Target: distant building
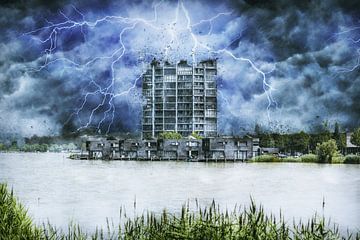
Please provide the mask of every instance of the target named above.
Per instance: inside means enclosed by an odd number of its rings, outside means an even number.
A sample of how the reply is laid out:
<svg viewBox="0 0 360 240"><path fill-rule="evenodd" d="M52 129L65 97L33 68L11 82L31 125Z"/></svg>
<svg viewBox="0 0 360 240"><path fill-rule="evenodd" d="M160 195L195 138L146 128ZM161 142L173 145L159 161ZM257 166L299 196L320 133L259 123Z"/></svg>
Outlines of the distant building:
<svg viewBox="0 0 360 240"><path fill-rule="evenodd" d="M103 138L88 139L86 146L88 159L125 160L173 160L196 161L244 161L260 154L259 139L248 136L241 137L231 136L218 137L217 132L217 86L216 81L217 69L216 60L208 60L192 66L183 61L173 65L166 62L162 64L154 60L150 65L143 77L142 93L146 101L143 107L142 130L142 139L113 138L109 139ZM182 139L162 139L159 135L167 131L176 132L182 135ZM190 135L194 132L204 138L198 139Z"/></svg>
<svg viewBox="0 0 360 240"><path fill-rule="evenodd" d="M147 103L143 106L142 133L144 139L157 138L161 132L172 131L177 132L186 137L195 131L200 135L204 137L213 137L217 135L217 86L216 81L217 69L216 60L203 61L196 65L190 65L185 61L181 61L176 64L170 64L166 62L162 64L155 59L150 65L143 77L142 93Z"/></svg>
<svg viewBox="0 0 360 240"><path fill-rule="evenodd" d="M279 155L279 148L273 147L268 147L266 148L262 148L261 151L262 149L262 154L266 154Z"/></svg>
<svg viewBox="0 0 360 240"><path fill-rule="evenodd" d="M227 136L222 137L217 137L197 139L191 137L179 139L151 139L147 140L133 139L115 139L97 138L86 141L86 148L88 159L121 160L162 160L203 161L244 161L253 157L260 155L261 151L259 144L259 139L248 136L241 137Z"/></svg>
<svg viewBox="0 0 360 240"><path fill-rule="evenodd" d="M345 154L355 154L360 152L360 146L355 145L351 143L351 137L352 133L351 132L347 132L346 135L346 146L344 150L345 150Z"/></svg>

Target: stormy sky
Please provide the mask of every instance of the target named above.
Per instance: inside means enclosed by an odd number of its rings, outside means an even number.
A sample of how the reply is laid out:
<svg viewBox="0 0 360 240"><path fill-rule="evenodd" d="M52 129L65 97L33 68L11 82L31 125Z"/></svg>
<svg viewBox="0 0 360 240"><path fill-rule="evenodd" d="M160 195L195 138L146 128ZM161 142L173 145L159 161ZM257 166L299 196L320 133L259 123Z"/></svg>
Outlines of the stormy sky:
<svg viewBox="0 0 360 240"><path fill-rule="evenodd" d="M272 131L309 131L315 125L327 120L331 124L339 122L343 129L351 129L360 125L360 36L360 2L341 0L315 1L250 1L120 1L116 0L96 1L64 1L25 0L21 1L2 1L0 9L0 137L5 138L20 136L65 134L94 128L103 133L138 133L141 129L141 109L144 102L141 96L141 75L150 61L155 58L175 63L183 59L196 62L210 58L218 58L218 129L221 134L237 134L253 130L255 122Z"/></svg>

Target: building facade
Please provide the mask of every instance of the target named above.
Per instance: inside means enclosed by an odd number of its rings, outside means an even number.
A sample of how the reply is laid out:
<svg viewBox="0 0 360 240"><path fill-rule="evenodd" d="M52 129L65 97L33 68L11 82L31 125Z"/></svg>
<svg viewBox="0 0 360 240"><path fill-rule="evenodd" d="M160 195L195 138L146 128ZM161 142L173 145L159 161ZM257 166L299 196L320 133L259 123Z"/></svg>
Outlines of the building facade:
<svg viewBox="0 0 360 240"><path fill-rule="evenodd" d="M351 143L351 137L352 133L351 132L347 132L346 135L346 145L344 149L343 150L343 154L355 154L360 153L360 146L357 146Z"/></svg>
<svg viewBox="0 0 360 240"><path fill-rule="evenodd" d="M155 160L201 161L244 161L256 156L260 155L261 151L258 138L253 138L249 136L240 137L228 136L216 137L197 139L191 137L179 139L150 139L146 140L136 139L113 139L99 138L86 141L86 150L88 153L88 159L119 160Z"/></svg>
<svg viewBox="0 0 360 240"><path fill-rule="evenodd" d="M170 64L166 62L162 64L155 59L150 65L143 77L142 82L142 91L145 102L143 108L142 129L143 139L157 138L160 133L168 131L177 132L186 137L195 132L204 137L213 137L217 135L217 86L216 82L217 68L216 60L203 61L196 65L190 65L185 61L181 61L176 64Z"/></svg>

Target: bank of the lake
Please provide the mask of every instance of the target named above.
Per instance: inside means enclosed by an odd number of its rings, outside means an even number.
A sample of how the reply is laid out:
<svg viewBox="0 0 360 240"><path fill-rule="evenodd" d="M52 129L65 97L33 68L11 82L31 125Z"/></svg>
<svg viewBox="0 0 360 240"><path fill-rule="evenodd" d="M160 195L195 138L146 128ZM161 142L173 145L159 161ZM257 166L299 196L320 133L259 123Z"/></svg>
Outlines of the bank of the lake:
<svg viewBox="0 0 360 240"><path fill-rule="evenodd" d="M28 212L37 225L50 219L52 224L65 229L71 220L78 222L85 231L91 231L98 226L106 228L106 218L112 219L117 224L120 206L128 210L128 215L139 215L148 210L160 214L165 207L170 213L180 213L182 205L189 199L191 207L195 205L195 198L204 206L209 206L214 198L222 208L232 209L235 205L250 206L250 195L255 199L257 204L263 204L266 214L278 214L281 208L286 220L291 223L293 219L297 220L306 220L311 218L315 212L338 224L341 232L345 232L348 228L354 232L360 225L360 208L359 204L360 166L352 164L274 163L232 163L154 162L118 161L75 161L68 158L69 154L43 153L0 153L0 182L6 182L12 187L22 203L29 208ZM132 210L136 200L136 211ZM325 200L325 205L323 210L323 200Z"/></svg>
<svg viewBox="0 0 360 240"><path fill-rule="evenodd" d="M7 185L0 183L0 239L72 239L120 239L135 240L142 239L146 240L175 239L200 240L207 239L219 240L244 239L277 239L281 240L296 239L360 239L360 232L349 233L342 235L338 230L337 226L332 224L323 217L316 215L306 221L290 224L281 216L267 215L262 206L258 206L252 201L249 207L235 208L231 211L227 210L223 211L214 201L209 207L198 206L192 211L188 205L183 205L180 214L173 214L164 210L160 215L149 212L131 218L127 217L125 213L121 211L119 217L124 219L116 226L109 224L106 229L96 229L91 232L84 231L80 225L70 223L66 230L57 228L49 222L37 226L28 215L24 207L7 187Z"/></svg>
<svg viewBox="0 0 360 240"><path fill-rule="evenodd" d="M253 158L248 161L249 162L255 162L270 163L275 162L282 163L280 162L287 163L322 163L319 159L317 155L313 154L304 154L306 155L298 156L294 156L280 157L276 155L261 155ZM360 155L346 155L344 156L339 154L333 157L332 157L331 161L330 161L326 163L335 164L360 164Z"/></svg>

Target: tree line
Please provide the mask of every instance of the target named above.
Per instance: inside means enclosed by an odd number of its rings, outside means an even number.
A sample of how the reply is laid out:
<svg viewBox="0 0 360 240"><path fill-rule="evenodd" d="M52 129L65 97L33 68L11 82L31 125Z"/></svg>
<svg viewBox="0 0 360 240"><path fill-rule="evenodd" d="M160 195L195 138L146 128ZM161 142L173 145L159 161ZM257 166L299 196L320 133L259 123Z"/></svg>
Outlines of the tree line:
<svg viewBox="0 0 360 240"><path fill-rule="evenodd" d="M294 133L281 134L262 131L258 124L255 125L255 137L258 137L260 141L260 147L274 147L279 148L279 151L294 154L295 152L306 153L312 153L316 151L318 144L334 140L335 145L341 152L346 146L346 133L340 131L340 127L338 123L335 123L334 129L332 130L326 125L319 131L315 133L309 133L302 131ZM353 133L351 137L351 142L355 145L360 146L360 128L357 128Z"/></svg>
<svg viewBox="0 0 360 240"><path fill-rule="evenodd" d="M19 147L16 141L13 141L10 145L6 145L2 143L0 143L0 151L13 151L32 152L47 152L49 147L49 145L47 144L25 144Z"/></svg>

